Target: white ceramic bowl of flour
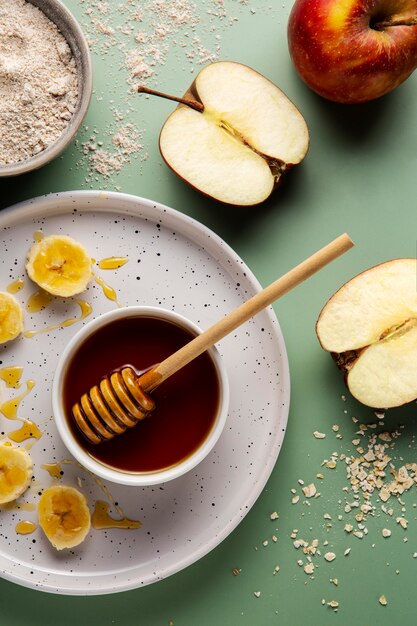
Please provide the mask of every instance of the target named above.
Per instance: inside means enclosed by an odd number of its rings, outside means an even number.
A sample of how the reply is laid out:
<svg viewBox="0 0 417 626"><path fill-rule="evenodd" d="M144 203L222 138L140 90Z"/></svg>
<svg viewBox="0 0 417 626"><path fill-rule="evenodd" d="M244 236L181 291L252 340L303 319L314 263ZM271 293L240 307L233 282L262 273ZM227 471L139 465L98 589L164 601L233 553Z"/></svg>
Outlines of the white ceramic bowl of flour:
<svg viewBox="0 0 417 626"><path fill-rule="evenodd" d="M39 168L61 154L75 136L87 112L92 92L92 64L87 41L77 21L60 0L9 0L0 14L0 27L11 36L3 40L0 50L0 135L0 177L13 176Z"/></svg>

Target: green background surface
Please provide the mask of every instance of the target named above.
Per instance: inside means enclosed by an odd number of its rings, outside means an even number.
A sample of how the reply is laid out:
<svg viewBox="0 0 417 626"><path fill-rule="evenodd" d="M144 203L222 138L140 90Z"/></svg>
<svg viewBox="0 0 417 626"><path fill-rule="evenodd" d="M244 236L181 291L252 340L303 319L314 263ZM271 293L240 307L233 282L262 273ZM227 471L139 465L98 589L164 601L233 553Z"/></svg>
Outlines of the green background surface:
<svg viewBox="0 0 417 626"><path fill-rule="evenodd" d="M310 92L294 73L287 50L286 27L291 1L285 0L275 5L264 0L198 0L192 9L197 23L182 26L178 37L189 37L185 50L173 41L147 85L179 94L184 92L201 66L190 54L194 35L219 58L248 63L280 86L304 114L311 133L310 151L302 165L289 174L282 185L264 205L251 209L225 208L185 186L162 162L157 145L158 132L173 104L130 94L122 44L112 42L107 48L108 35L98 35L87 11L108 8L101 16L107 24L122 26L128 15L119 9L128 3L65 0L93 40L94 92L88 116L74 143L57 160L37 172L0 182L0 207L46 193L78 189L115 189L160 201L201 221L229 243L265 285L345 230L356 242L356 247L274 306L287 344L292 382L290 417L283 448L266 488L239 527L206 557L168 579L145 588L100 597L65 597L38 592L0 580L0 626L41 625L108 625L183 626L277 624L288 626L341 624L415 624L417 564L417 497L416 486L403 496L401 505L394 497L392 517L383 512L376 493L371 497L376 511L364 521L367 533L361 540L344 531L345 523L355 523L354 512L345 513L345 504L353 499L344 461L331 471L321 464L333 454L356 454L352 440L358 428L351 416L366 424L377 421L373 412L351 399L331 358L322 351L315 337L314 324L325 301L341 284L360 271L389 258L416 255L417 80L415 75L388 97L365 105L348 107L324 101ZM93 171L81 145L92 137L105 143L115 128L115 111L119 107L125 120L140 130L143 149L108 178ZM402 433L389 451L395 466L417 461L416 406L412 404L386 414L383 429ZM292 530L308 542L318 538L321 555L314 555L315 573L309 577L296 562L306 557L293 546ZM299 481L314 482L322 495L312 499L304 498ZM148 29L146 9L153 3L147 0L135 3L145 14L138 26ZM404 531L394 519L403 512L409 527ZM322 557L328 549L337 555L331 564ZM384 526L393 532L388 540L380 534ZM337 612L326 604L333 599L340 603ZM316 440L312 432L326 432L326 439ZM293 489L301 496L299 502L292 505ZM389 603L384 607L377 601L383 593ZM338 423L342 439L331 428ZM269 519L273 511L279 512L279 520ZM329 580L338 578L337 587Z"/></svg>

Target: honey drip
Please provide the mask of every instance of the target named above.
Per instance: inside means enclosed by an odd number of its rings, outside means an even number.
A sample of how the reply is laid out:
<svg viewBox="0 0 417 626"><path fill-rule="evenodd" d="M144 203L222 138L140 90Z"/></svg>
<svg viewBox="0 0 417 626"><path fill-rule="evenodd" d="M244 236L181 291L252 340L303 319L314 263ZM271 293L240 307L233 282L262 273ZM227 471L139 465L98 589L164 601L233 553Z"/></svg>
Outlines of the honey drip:
<svg viewBox="0 0 417 626"><path fill-rule="evenodd" d="M35 423L30 420L25 420L20 428L12 432L8 433L8 438L17 443L22 443L22 442L32 438L36 439L40 439L43 433L38 427Z"/></svg>
<svg viewBox="0 0 417 626"><path fill-rule="evenodd" d="M92 526L96 530L103 530L115 528L124 529L140 529L142 525L140 521L130 519L125 516L122 509L114 500L108 488L104 482L89 470L73 460L64 459L60 462L44 464L41 467L47 471L52 478L59 479L63 476L62 465L71 465L75 464L92 478L103 492L110 502L99 500L95 501L94 510L91 519ZM120 517L119 519L115 519L109 514L109 510L111 505Z"/></svg>
<svg viewBox="0 0 417 626"><path fill-rule="evenodd" d="M28 521L24 520L26 521L21 521L17 523L15 529L17 534L25 535L33 533L36 530L37 526L34 522Z"/></svg>
<svg viewBox="0 0 417 626"><path fill-rule="evenodd" d="M61 465L58 463L52 463L50 464L45 464L41 465L41 468L47 471L52 478L59 479L62 477L62 473Z"/></svg>
<svg viewBox="0 0 417 626"><path fill-rule="evenodd" d="M7 387L17 389L20 387L20 382L23 371L23 367L17 366L13 366L9 367L5 367L0 369L0 379L4 381Z"/></svg>
<svg viewBox="0 0 417 626"><path fill-rule="evenodd" d="M130 529L136 529L141 527L141 523L139 521L131 520L125 517L118 519L111 517L108 512L110 507L109 503L105 502L101 500L97 500L94 509L91 520L93 528L97 530L101 530L113 528Z"/></svg>
<svg viewBox="0 0 417 626"><path fill-rule="evenodd" d="M128 258L122 257L108 257L100 260L98 263L99 268L105 270L112 270L120 268L128 262Z"/></svg>
<svg viewBox="0 0 417 626"><path fill-rule="evenodd" d="M9 284L6 289L8 293L14 294L18 292L23 288L24 284L24 283L23 279L19 279Z"/></svg>
<svg viewBox="0 0 417 626"><path fill-rule="evenodd" d="M92 311L91 305L85 301L81 300L75 300L80 307L81 311L81 315L78 317L68 319L61 322L55 325L37 330L26 331L23 333L25 338L32 338L36 335L49 332L57 329L70 326L90 315Z"/></svg>
<svg viewBox="0 0 417 626"><path fill-rule="evenodd" d="M119 307L120 305L117 300L117 296L116 292L112 287L107 284L99 277L95 275L94 274L94 279L97 284L101 287L105 296L110 300L115 302L117 303Z"/></svg>
<svg viewBox="0 0 417 626"><path fill-rule="evenodd" d="M17 419L17 412L21 402L28 395L35 385L35 380L27 380L26 383L26 390L19 395L3 403L0 407L0 412L7 418L12 420Z"/></svg>
<svg viewBox="0 0 417 626"><path fill-rule="evenodd" d="M27 311L31 313L36 313L42 310L48 306L52 299L52 295L43 290L40 290L35 292L30 296L26 306Z"/></svg>
<svg viewBox="0 0 417 626"><path fill-rule="evenodd" d="M19 502L21 503L17 504L16 508L20 510L30 511L34 511L37 508L35 503L23 502Z"/></svg>

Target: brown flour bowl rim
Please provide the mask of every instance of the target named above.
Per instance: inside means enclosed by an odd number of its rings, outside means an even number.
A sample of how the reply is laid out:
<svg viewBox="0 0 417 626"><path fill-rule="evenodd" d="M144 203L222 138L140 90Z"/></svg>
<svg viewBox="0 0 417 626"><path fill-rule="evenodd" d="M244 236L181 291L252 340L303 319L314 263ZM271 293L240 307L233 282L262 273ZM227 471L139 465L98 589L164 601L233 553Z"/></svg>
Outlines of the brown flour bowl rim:
<svg viewBox="0 0 417 626"><path fill-rule="evenodd" d="M58 28L70 47L76 63L79 87L79 91L76 109L67 127L57 140L37 155L19 162L0 166L0 177L15 176L37 169L48 163L61 154L74 138L82 123L88 110L91 99L93 80L92 62L87 40L77 20L60 0L26 0L42 11Z"/></svg>

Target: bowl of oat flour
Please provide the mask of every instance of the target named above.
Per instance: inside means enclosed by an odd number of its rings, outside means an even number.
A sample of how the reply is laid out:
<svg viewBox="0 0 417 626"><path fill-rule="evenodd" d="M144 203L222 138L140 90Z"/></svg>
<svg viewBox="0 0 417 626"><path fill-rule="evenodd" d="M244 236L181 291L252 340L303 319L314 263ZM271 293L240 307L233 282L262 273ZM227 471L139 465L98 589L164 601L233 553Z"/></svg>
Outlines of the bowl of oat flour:
<svg viewBox="0 0 417 626"><path fill-rule="evenodd" d="M0 0L0 177L18 175L40 167L59 155L73 139L87 112L92 92L92 65L87 42L77 21L60 0Z"/></svg>

